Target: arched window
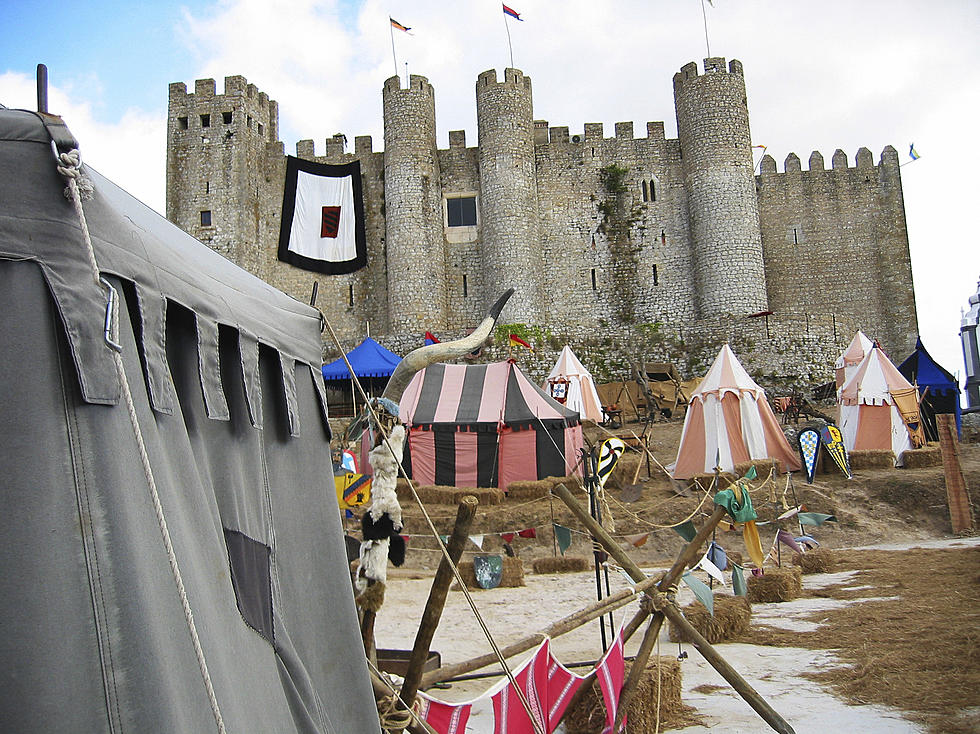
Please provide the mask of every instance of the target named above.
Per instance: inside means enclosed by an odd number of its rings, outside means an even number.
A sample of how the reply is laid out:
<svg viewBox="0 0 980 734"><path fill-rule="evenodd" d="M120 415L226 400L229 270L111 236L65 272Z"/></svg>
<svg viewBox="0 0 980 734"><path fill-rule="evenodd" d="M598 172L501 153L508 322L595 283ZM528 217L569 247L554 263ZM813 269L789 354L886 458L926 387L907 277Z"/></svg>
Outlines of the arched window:
<svg viewBox="0 0 980 734"><path fill-rule="evenodd" d="M642 200L647 203L648 200L648 190L646 181L645 180L641 182L642 192Z"/></svg>

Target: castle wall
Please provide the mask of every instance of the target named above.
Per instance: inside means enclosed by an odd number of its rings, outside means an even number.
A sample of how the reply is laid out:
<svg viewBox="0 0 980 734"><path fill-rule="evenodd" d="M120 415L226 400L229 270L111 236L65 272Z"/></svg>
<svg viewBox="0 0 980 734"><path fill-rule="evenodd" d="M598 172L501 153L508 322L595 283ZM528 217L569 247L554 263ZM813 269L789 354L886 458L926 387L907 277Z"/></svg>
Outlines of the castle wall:
<svg viewBox="0 0 980 734"><path fill-rule="evenodd" d="M822 154L813 152L806 171L795 154L787 156L783 172L777 174L775 160L765 155L758 176L759 205L770 305L773 311L800 310L838 314L838 318L851 320L872 337L879 339L886 351L894 355L903 354L914 348L917 325L911 281L911 271L897 156L887 150L876 167L869 150L862 148L856 156L856 165L849 168L845 152L839 150L833 155L831 168L826 170Z"/></svg>

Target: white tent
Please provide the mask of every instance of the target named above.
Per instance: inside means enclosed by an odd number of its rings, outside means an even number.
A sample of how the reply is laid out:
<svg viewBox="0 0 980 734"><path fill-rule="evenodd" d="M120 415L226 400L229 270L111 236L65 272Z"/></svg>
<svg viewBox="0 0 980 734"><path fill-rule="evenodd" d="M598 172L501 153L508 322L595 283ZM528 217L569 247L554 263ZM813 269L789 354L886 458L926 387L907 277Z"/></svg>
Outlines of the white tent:
<svg viewBox="0 0 980 734"><path fill-rule="evenodd" d="M775 458L782 462L784 470L799 470L799 458L784 436L760 386L753 381L726 343L722 348L706 376L692 395L672 476L679 479L686 479L698 474L712 472L717 462L722 471L733 471L736 464L755 459Z"/></svg>
<svg viewBox="0 0 980 734"><path fill-rule="evenodd" d="M874 346L872 342L862 331L858 330L849 345L840 355L835 364L835 378L837 394L839 399L841 389L851 378L854 372Z"/></svg>
<svg viewBox="0 0 980 734"><path fill-rule="evenodd" d="M846 450L891 450L896 458L896 466L901 466L903 453L913 447L906 423L907 419L919 424L917 391L896 368L878 347L872 347L840 391L840 425Z"/></svg>
<svg viewBox="0 0 980 734"><path fill-rule="evenodd" d="M602 405L592 375L583 365L568 345L562 349L557 362L543 385L548 394L569 408L578 412L581 419L602 422L603 418ZM561 394L564 390L564 401ZM561 380L568 380L566 384Z"/></svg>

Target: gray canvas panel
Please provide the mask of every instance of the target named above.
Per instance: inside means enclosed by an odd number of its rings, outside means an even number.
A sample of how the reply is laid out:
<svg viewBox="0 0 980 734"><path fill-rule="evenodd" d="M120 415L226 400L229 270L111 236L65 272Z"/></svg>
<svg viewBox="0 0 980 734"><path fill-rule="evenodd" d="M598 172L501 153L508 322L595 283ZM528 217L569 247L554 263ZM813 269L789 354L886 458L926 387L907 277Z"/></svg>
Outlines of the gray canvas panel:
<svg viewBox="0 0 980 734"><path fill-rule="evenodd" d="M198 355L199 377L202 391L207 409L208 418L217 420L228 420L230 416L227 401L221 385L220 362L218 347L218 327L217 323L197 313L196 322L198 341L197 351Z"/></svg>
<svg viewBox="0 0 980 734"><path fill-rule="evenodd" d="M299 409L297 400L295 370L295 361L285 356L280 354L281 369L288 423L291 435L295 437L300 436L300 430Z"/></svg>
<svg viewBox="0 0 980 734"><path fill-rule="evenodd" d="M446 365L442 363L436 363L426 367L423 376L423 382L412 421L413 425L422 425L432 423L435 417L435 413L442 390L442 386Z"/></svg>
<svg viewBox="0 0 980 734"><path fill-rule="evenodd" d="M485 379L488 365L474 365L466 367L456 418L456 423L476 423L479 417L480 408L482 404Z"/></svg>
<svg viewBox="0 0 980 734"><path fill-rule="evenodd" d="M259 379L259 345L256 337L243 330L239 330L239 348L248 413L253 427L262 428L263 422L261 387Z"/></svg>
<svg viewBox="0 0 980 734"><path fill-rule="evenodd" d="M309 364L310 375L318 398L322 421L328 433L328 441L332 436L328 416L328 404L322 372L317 368Z"/></svg>
<svg viewBox="0 0 980 734"><path fill-rule="evenodd" d="M174 413L175 397L172 378L167 364L165 342L166 299L137 285L136 289L141 320L141 338L151 405L156 411L169 415Z"/></svg>

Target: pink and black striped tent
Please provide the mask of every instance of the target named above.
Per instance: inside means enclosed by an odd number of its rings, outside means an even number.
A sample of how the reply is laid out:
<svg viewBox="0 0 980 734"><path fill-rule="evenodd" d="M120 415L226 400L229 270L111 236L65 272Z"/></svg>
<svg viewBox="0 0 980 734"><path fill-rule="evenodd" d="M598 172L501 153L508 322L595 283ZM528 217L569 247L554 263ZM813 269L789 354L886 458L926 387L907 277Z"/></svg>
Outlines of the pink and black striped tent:
<svg viewBox="0 0 980 734"><path fill-rule="evenodd" d="M507 487L512 481L540 479L549 476L567 476L576 471L579 450L583 445L582 430L578 413L559 404L525 376L512 361L478 365L434 364L417 373L407 387L400 402L400 416L408 431L407 470L422 484L470 487Z"/></svg>

